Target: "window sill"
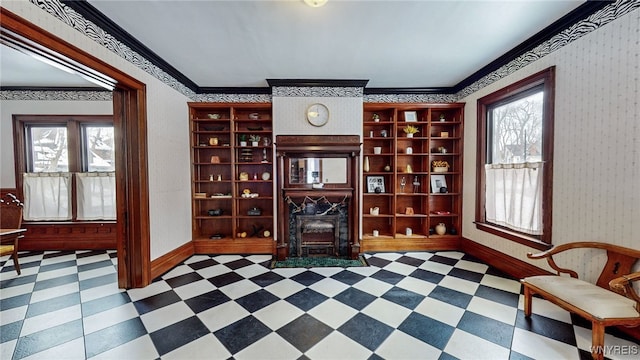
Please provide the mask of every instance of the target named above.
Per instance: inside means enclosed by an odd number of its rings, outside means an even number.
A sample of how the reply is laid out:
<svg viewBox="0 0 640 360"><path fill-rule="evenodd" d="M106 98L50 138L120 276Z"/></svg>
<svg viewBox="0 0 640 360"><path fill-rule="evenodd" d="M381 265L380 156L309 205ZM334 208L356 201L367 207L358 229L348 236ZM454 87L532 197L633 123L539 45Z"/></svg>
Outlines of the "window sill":
<svg viewBox="0 0 640 360"><path fill-rule="evenodd" d="M475 225L478 230L484 231L503 238L528 246L542 251L550 249L552 245L544 242L532 236L529 236L497 226L492 224L480 222L475 221Z"/></svg>
<svg viewBox="0 0 640 360"><path fill-rule="evenodd" d="M75 221L29 221L23 220L22 223L24 225L76 225L99 224L115 224L118 222L115 220L97 220Z"/></svg>

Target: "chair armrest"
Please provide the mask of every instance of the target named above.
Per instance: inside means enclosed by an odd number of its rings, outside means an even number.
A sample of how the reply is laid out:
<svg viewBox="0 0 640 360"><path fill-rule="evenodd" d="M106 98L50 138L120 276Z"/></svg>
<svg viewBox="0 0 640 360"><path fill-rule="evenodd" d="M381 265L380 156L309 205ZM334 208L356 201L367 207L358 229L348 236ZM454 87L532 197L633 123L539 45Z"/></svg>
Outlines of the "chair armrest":
<svg viewBox="0 0 640 360"><path fill-rule="evenodd" d="M540 253L534 254L530 252L526 256L531 259L546 259L550 267L554 269L557 273L557 275L564 273L568 274L574 278L578 278L578 273L570 269L561 268L554 262L553 255L560 253L567 250L576 248L587 247L592 243L582 242L578 242L576 243L571 243L559 245L555 247Z"/></svg>
<svg viewBox="0 0 640 360"><path fill-rule="evenodd" d="M609 283L610 289L618 293L636 301L636 310L640 311L640 297L635 291L632 282L640 280L640 272L636 272L631 274L625 275L612 280Z"/></svg>

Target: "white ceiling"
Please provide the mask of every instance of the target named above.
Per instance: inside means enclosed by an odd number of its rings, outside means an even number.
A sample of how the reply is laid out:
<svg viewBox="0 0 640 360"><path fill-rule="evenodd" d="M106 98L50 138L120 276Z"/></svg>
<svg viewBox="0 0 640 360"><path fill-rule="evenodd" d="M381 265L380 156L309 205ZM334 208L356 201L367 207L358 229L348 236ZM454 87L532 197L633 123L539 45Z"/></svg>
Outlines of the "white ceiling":
<svg viewBox="0 0 640 360"><path fill-rule="evenodd" d="M267 87L266 79L369 79L368 88L425 88L454 86L582 4L584 0L522 0L412 1L330 0L321 8L310 8L301 0L226 1L130 0L124 1L102 0L86 0L94 7L200 87ZM32 72L22 69L18 80L5 65L7 52L3 47L1 85L8 86L7 81L30 81ZM38 74L36 81L44 81L48 76Z"/></svg>
<svg viewBox="0 0 640 360"><path fill-rule="evenodd" d="M72 74L66 71L37 59L32 56L5 45L0 45L0 86L5 87L11 87L34 88L38 87L53 88L59 88L96 87L96 85L86 80L82 77L76 74Z"/></svg>

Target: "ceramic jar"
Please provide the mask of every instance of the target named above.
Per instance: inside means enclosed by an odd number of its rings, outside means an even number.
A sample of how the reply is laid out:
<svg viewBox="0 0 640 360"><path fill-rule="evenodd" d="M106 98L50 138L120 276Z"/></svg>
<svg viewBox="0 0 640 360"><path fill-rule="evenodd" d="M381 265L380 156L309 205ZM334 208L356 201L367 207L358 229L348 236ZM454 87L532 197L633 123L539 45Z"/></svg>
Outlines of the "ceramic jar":
<svg viewBox="0 0 640 360"><path fill-rule="evenodd" d="M443 223L439 223L435 228L436 233L439 235L444 235L446 232L446 225Z"/></svg>

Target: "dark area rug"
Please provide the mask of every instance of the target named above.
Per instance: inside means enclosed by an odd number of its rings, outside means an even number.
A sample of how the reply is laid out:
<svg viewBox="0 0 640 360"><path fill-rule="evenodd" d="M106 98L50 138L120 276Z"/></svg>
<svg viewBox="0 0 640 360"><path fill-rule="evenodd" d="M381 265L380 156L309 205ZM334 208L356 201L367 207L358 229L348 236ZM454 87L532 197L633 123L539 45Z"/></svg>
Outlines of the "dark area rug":
<svg viewBox="0 0 640 360"><path fill-rule="evenodd" d="M354 260L353 259L332 257L291 257L281 261L272 261L271 268L293 268L330 267L358 267L369 266L366 260L363 256L359 256L359 258Z"/></svg>

